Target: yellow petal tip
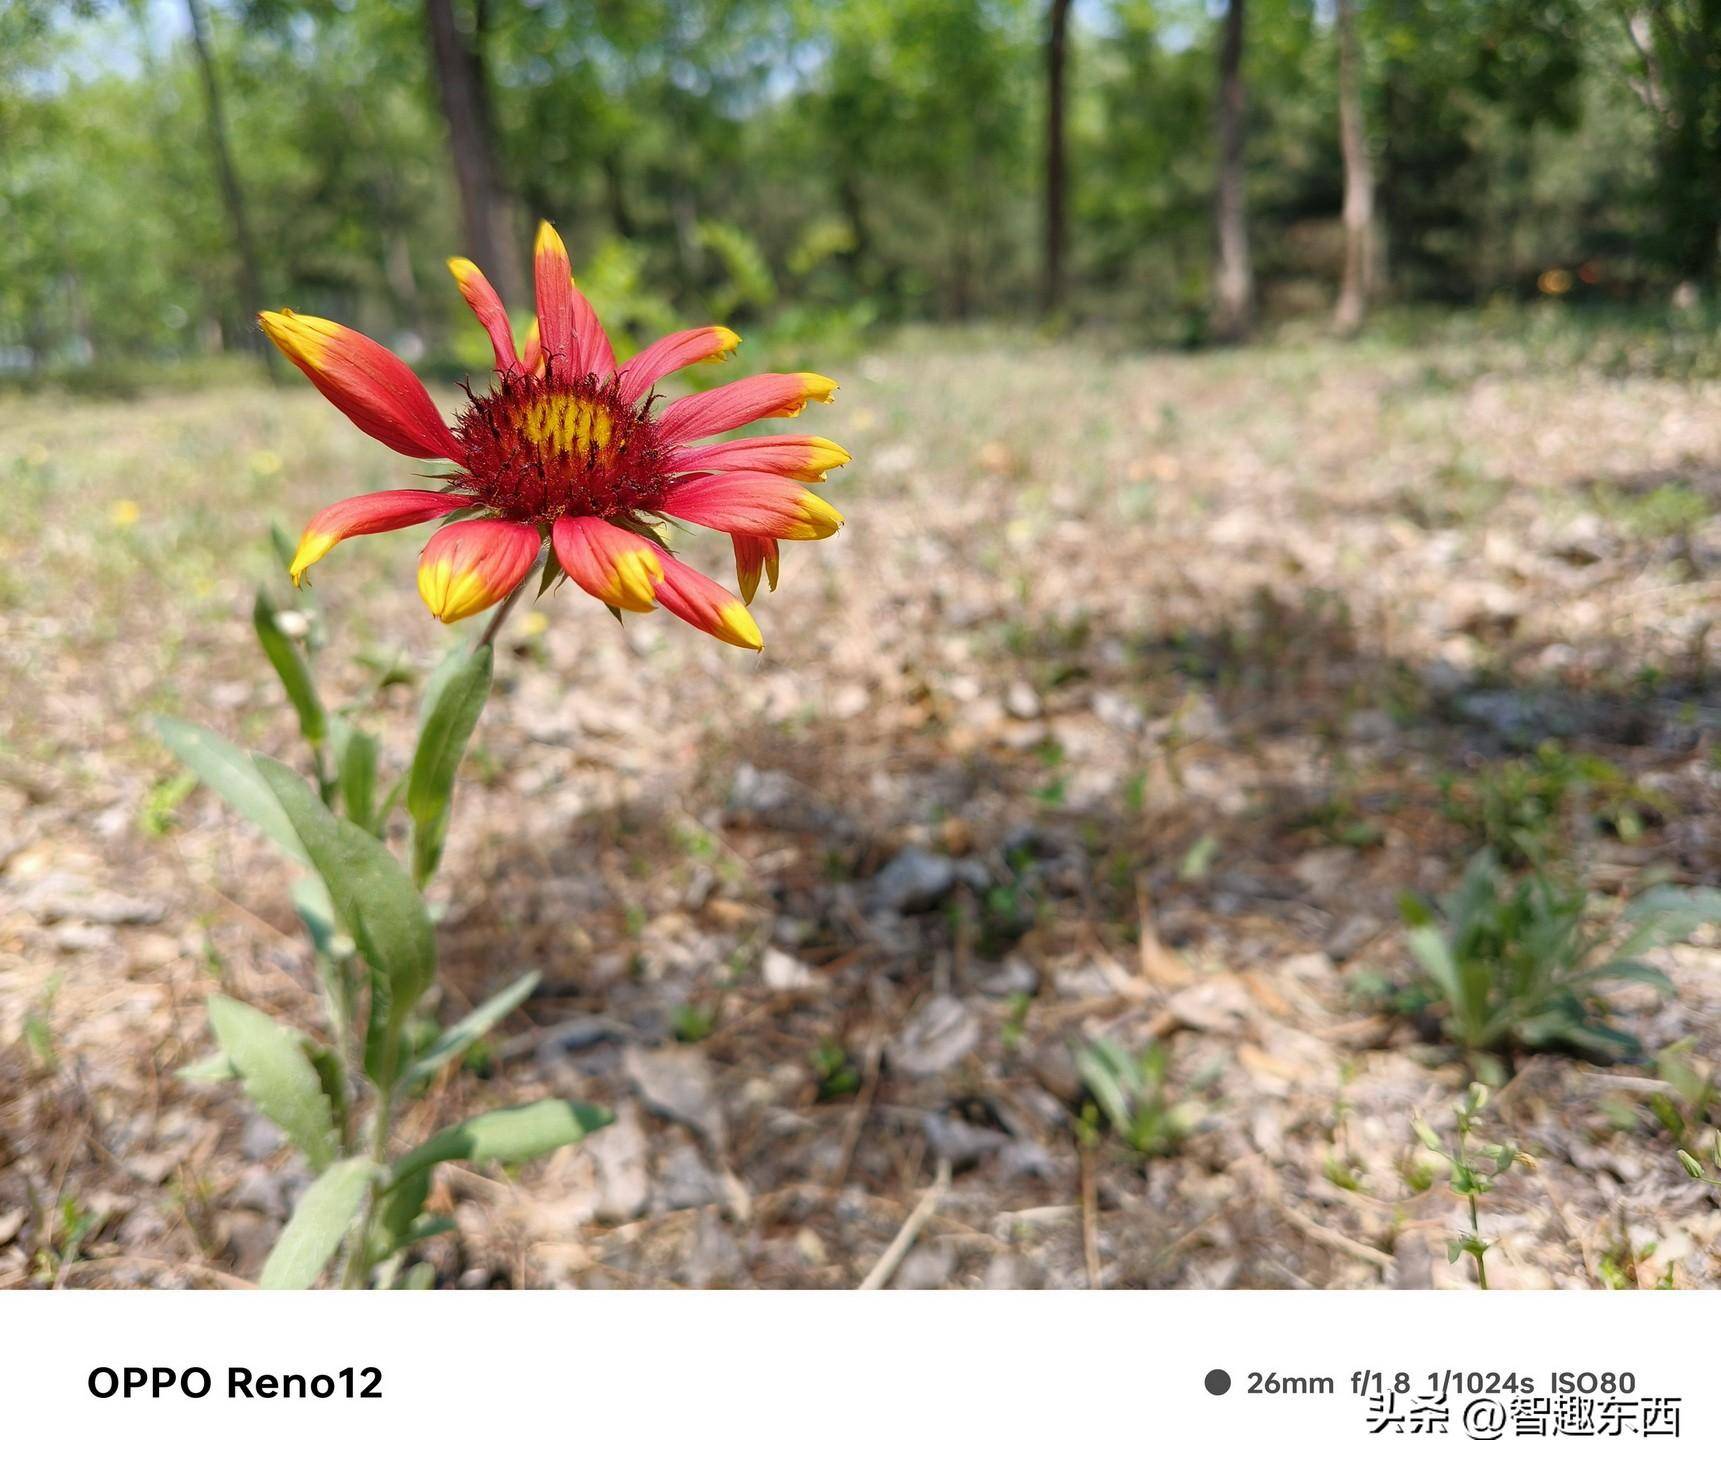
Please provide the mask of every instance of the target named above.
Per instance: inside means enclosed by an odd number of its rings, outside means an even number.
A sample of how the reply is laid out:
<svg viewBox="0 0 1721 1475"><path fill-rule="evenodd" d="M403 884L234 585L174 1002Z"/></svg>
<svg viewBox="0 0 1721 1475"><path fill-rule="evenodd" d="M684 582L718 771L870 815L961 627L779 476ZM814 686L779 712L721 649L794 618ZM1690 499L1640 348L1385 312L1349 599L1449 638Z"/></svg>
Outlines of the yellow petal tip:
<svg viewBox="0 0 1721 1475"><path fill-rule="evenodd" d="M558 231L548 220L542 220L539 225L534 242L534 255L556 254L566 256L564 243Z"/></svg>

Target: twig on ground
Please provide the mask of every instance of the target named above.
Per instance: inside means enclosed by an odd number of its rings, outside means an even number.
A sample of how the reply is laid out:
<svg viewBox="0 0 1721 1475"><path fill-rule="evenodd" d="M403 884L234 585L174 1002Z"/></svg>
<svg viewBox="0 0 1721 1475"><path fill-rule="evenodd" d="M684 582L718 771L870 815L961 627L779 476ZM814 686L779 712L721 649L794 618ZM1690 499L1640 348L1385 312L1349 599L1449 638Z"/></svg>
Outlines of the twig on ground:
<svg viewBox="0 0 1721 1475"><path fill-rule="evenodd" d="M1101 1272L1098 1250L1097 1231L1098 1204L1096 1178L1093 1170L1092 1149L1084 1145L1080 1152L1080 1191L1082 1214L1082 1237L1085 1266L1089 1289L1099 1289Z"/></svg>
<svg viewBox="0 0 1721 1475"><path fill-rule="evenodd" d="M858 1286L858 1290L877 1290L887 1285L927 1221L931 1218L950 1182L951 1168L949 1160L941 1157L933 1184L921 1198L889 1246Z"/></svg>

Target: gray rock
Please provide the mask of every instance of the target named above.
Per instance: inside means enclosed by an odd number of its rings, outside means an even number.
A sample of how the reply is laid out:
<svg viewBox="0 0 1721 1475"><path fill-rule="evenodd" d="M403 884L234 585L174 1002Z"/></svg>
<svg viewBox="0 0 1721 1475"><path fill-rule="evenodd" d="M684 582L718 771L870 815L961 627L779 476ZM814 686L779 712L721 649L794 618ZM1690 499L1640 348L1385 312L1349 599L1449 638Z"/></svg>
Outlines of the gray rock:
<svg viewBox="0 0 1721 1475"><path fill-rule="evenodd" d="M768 814L793 806L797 795L797 786L791 776L780 771L760 770L749 763L742 763L736 770L731 784L728 802L732 810L761 814Z"/></svg>
<svg viewBox="0 0 1721 1475"><path fill-rule="evenodd" d="M980 1042L980 1022L972 1008L952 995L933 995L913 1013L887 1052L893 1068L909 1075L924 1076L938 1075L952 1068Z"/></svg>
<svg viewBox="0 0 1721 1475"><path fill-rule="evenodd" d="M1020 720L1031 720L1040 716L1042 708L1039 696L1027 681L1019 679L1011 683L1006 693L1004 705L1009 715Z"/></svg>
<svg viewBox="0 0 1721 1475"><path fill-rule="evenodd" d="M906 1256L891 1282L893 1288L903 1290L926 1290L939 1289L948 1285L956 1267L956 1250L945 1243L917 1247Z"/></svg>
<svg viewBox="0 0 1721 1475"><path fill-rule="evenodd" d="M280 1148L285 1138L273 1122L260 1115L253 1115L248 1118L241 1137L241 1150L246 1158L254 1162L271 1157Z"/></svg>
<svg viewBox="0 0 1721 1475"><path fill-rule="evenodd" d="M870 902L873 908L880 911L902 913L924 911L938 904L960 883L978 889L983 888L989 879L984 866L975 861L959 861L912 845L898 852L872 879Z"/></svg>
<svg viewBox="0 0 1721 1475"><path fill-rule="evenodd" d="M269 1218L284 1220L287 1214L288 1188L283 1175L271 1171L259 1164L254 1164L243 1171L233 1193L232 1200L233 1207L252 1210Z"/></svg>
<svg viewBox="0 0 1721 1475"><path fill-rule="evenodd" d="M1033 995L1039 987L1039 973L1027 960L1018 956L1010 956L997 965L978 974L974 984L981 993L993 998L1006 998L1016 995Z"/></svg>
<svg viewBox="0 0 1721 1475"><path fill-rule="evenodd" d="M812 968L794 956L777 948L770 947L765 950L761 959L761 977L766 987L774 991L793 991L817 988L822 980Z"/></svg>
<svg viewBox="0 0 1721 1475"><path fill-rule="evenodd" d="M623 1103L618 1109L613 1124L590 1138L586 1150L594 1165L596 1174L595 1214L600 1220L610 1223L627 1223L644 1213L650 1201L652 1186L647 1164L647 1143L637 1108L631 1103Z"/></svg>
<svg viewBox="0 0 1721 1475"><path fill-rule="evenodd" d="M155 924L165 916L165 906L159 902L134 898L94 886L85 878L65 872L47 872L36 880L23 899L23 905L43 922L71 921L106 926Z"/></svg>
<svg viewBox="0 0 1721 1475"><path fill-rule="evenodd" d="M55 946L60 951L70 953L98 951L115 943L117 935L111 926L66 920L49 929Z"/></svg>
<svg viewBox="0 0 1721 1475"><path fill-rule="evenodd" d="M725 1125L710 1066L704 1055L695 1048L677 1046L648 1051L631 1045L624 1054L624 1070L648 1107L656 1113L699 1131L712 1145L721 1147L725 1134Z"/></svg>
<svg viewBox="0 0 1721 1475"><path fill-rule="evenodd" d="M662 1157L657 1166L655 1188L660 1211L671 1211L719 1203L725 1196L722 1182L691 1144L682 1141Z"/></svg>

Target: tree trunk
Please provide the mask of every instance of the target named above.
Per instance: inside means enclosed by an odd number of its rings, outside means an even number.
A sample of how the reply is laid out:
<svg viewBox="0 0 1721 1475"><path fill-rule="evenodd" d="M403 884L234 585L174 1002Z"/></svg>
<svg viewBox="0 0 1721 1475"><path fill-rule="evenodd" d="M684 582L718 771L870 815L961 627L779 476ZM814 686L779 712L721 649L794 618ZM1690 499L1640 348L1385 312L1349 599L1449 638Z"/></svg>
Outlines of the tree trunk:
<svg viewBox="0 0 1721 1475"><path fill-rule="evenodd" d="M228 141L224 107L202 0L185 0L191 36L198 61L205 97L209 138L217 176L235 246L238 269L238 292L242 300L237 320L242 324L269 305L264 300L259 263L242 193ZM261 354L264 350L260 334L241 332L239 340ZM277 360L271 352L265 359L274 374Z"/></svg>
<svg viewBox="0 0 1721 1475"><path fill-rule="evenodd" d="M1068 25L1071 0L1050 0L1048 33L1045 53L1047 96L1045 148L1044 251L1041 302L1042 312L1052 314L1062 306L1064 295L1064 262L1067 226L1067 189L1065 143L1066 84Z"/></svg>
<svg viewBox="0 0 1721 1475"><path fill-rule="evenodd" d="M1344 166L1343 218L1345 249L1342 283L1334 314L1334 329L1342 334L1351 335L1360 329L1375 290L1374 185L1362 111L1360 59L1356 37L1353 0L1337 0L1336 19L1339 59L1339 103L1340 137Z"/></svg>
<svg viewBox="0 0 1721 1475"><path fill-rule="evenodd" d="M453 0L424 0L433 63L461 205L465 251L490 278L509 306L520 311L530 305L521 242L517 240L508 194L501 177L494 140L494 127L482 56L482 6L477 33L470 39L462 32L455 18Z"/></svg>
<svg viewBox="0 0 1721 1475"><path fill-rule="evenodd" d="M1217 248L1212 332L1219 341L1234 342L1247 336L1252 323L1254 291L1248 239L1243 156L1246 100L1242 69L1245 28L1245 0L1229 0L1223 24L1219 56L1219 76L1216 121L1218 149L1218 172L1215 207Z"/></svg>

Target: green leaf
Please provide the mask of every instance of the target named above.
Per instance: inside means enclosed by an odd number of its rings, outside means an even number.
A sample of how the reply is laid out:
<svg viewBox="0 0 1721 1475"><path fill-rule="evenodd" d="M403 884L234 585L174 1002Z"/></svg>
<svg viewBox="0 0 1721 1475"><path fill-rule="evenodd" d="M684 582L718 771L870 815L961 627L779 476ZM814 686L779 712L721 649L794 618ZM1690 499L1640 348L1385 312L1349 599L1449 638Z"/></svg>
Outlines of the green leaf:
<svg viewBox="0 0 1721 1475"><path fill-rule="evenodd" d="M279 611L265 589L258 589L254 606L253 621L259 642L278 675L297 714L302 735L314 746L320 746L326 740L328 728L327 716L317 695L309 668L298 645L278 624Z"/></svg>
<svg viewBox="0 0 1721 1475"><path fill-rule="evenodd" d="M291 856L308 863L308 855L295 829L269 785L265 783L248 754L207 729L174 717L157 717L153 725L166 746L210 788Z"/></svg>
<svg viewBox="0 0 1721 1475"><path fill-rule="evenodd" d="M378 1221L378 1228L384 1254L391 1253L407 1242L413 1225L422 1212L430 1185L430 1170L426 1167L394 1182L382 1199Z"/></svg>
<svg viewBox="0 0 1721 1475"><path fill-rule="evenodd" d="M1445 939L1438 930L1430 926L1413 928L1407 937L1407 945L1413 957L1424 970L1438 985L1453 1008L1462 1008L1464 993L1456 963Z"/></svg>
<svg viewBox="0 0 1721 1475"><path fill-rule="evenodd" d="M380 831L376 809L376 789L379 749L374 738L344 719L336 718L333 723L334 746L336 758L338 791L341 798L341 808L346 817L361 828L374 834Z"/></svg>
<svg viewBox="0 0 1721 1475"><path fill-rule="evenodd" d="M223 995L212 995L207 1004L212 1029L255 1104L303 1151L315 1171L324 1168L334 1156L333 1121L330 1103L297 1034L281 1026L259 1010Z"/></svg>
<svg viewBox="0 0 1721 1475"><path fill-rule="evenodd" d="M406 803L413 822L413 875L419 886L436 870L446 836L452 793L458 767L491 688L493 650L486 644L469 651L457 651L444 661L427 685L419 736L410 771Z"/></svg>
<svg viewBox="0 0 1721 1475"><path fill-rule="evenodd" d="M290 571L296 552L296 544L279 522L272 520L270 530L270 539L273 550L284 571Z"/></svg>
<svg viewBox="0 0 1721 1475"><path fill-rule="evenodd" d="M230 1081L239 1079L239 1073L224 1050L218 1049L179 1069L174 1073L179 1080L194 1083L209 1083Z"/></svg>
<svg viewBox="0 0 1721 1475"><path fill-rule="evenodd" d="M264 1289L303 1289L312 1286L357 1217L376 1169L368 1158L347 1158L333 1164L305 1191L263 1268L260 1283Z"/></svg>
<svg viewBox="0 0 1721 1475"><path fill-rule="evenodd" d="M541 972L533 970L487 1000L441 1034L415 1062L404 1078L409 1084L427 1080L447 1061L461 1054L528 998L541 980Z"/></svg>
<svg viewBox="0 0 1721 1475"><path fill-rule="evenodd" d="M372 968L386 977L394 1008L402 1021L434 974L436 959L434 931L420 895L385 844L350 821L334 816L291 770L262 754L255 759L258 770L286 812L314 866L328 888L336 915Z"/></svg>
<svg viewBox="0 0 1721 1475"><path fill-rule="evenodd" d="M548 1100L486 1113L438 1133L402 1159L396 1167L394 1180L398 1183L437 1162L453 1159L510 1163L534 1158L581 1139L587 1134L609 1124L614 1118L608 1110L593 1105L559 1100Z"/></svg>

